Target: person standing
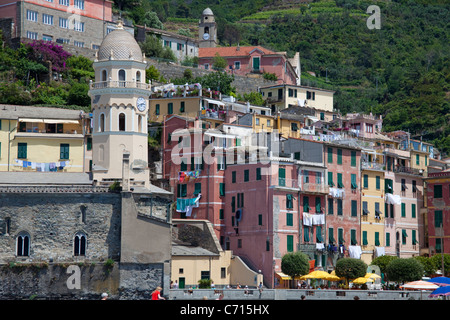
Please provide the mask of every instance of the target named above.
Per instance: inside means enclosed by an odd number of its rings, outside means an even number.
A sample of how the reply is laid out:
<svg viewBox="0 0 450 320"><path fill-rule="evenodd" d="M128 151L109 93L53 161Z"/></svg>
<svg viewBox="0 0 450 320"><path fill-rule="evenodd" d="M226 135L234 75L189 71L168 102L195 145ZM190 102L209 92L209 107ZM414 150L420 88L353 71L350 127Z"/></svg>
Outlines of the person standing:
<svg viewBox="0 0 450 320"><path fill-rule="evenodd" d="M163 296L162 297L160 293L162 289L162 288L158 286L152 293L151 296L151 300L165 300L165 298Z"/></svg>

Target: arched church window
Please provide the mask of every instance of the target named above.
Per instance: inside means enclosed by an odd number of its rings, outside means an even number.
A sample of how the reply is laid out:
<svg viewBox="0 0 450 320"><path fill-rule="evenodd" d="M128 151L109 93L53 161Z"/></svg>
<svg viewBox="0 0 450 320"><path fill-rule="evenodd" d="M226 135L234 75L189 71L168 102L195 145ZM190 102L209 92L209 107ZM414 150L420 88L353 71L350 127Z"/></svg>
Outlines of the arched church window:
<svg viewBox="0 0 450 320"><path fill-rule="evenodd" d="M124 113L120 113L119 116L119 131L125 131L125 127L126 121L125 115Z"/></svg>
<svg viewBox="0 0 450 320"><path fill-rule="evenodd" d="M26 232L22 231L24 232L20 232L16 240L16 245L17 253L16 251L17 256L29 256L30 244L30 235Z"/></svg>
<svg viewBox="0 0 450 320"><path fill-rule="evenodd" d="M209 27L206 26L204 29L204 33L208 33L209 35Z"/></svg>
<svg viewBox="0 0 450 320"><path fill-rule="evenodd" d="M119 70L118 74L119 82L119 86L121 87L125 87L125 81L126 77L125 70L121 69L122 70Z"/></svg>
<svg viewBox="0 0 450 320"><path fill-rule="evenodd" d="M79 232L75 235L74 240L74 256L85 256L86 252L86 236L84 233L80 232Z"/></svg>

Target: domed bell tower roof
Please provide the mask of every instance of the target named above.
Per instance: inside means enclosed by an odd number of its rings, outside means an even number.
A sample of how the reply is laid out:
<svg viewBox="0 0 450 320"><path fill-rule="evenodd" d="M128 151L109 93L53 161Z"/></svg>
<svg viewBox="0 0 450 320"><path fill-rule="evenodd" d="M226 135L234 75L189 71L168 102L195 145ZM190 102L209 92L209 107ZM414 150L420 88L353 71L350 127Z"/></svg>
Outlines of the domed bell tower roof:
<svg viewBox="0 0 450 320"><path fill-rule="evenodd" d="M123 29L123 25L119 22L117 29L109 33L103 40L98 51L97 56L97 61L112 60L128 60L143 61L143 55L141 50L133 35L129 32Z"/></svg>

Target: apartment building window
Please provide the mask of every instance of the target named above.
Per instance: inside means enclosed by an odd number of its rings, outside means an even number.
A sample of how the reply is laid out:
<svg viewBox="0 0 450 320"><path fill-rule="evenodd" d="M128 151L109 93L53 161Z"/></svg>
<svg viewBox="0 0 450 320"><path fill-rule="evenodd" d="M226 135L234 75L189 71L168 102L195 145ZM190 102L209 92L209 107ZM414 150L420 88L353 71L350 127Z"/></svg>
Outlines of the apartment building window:
<svg viewBox="0 0 450 320"><path fill-rule="evenodd" d="M411 204L411 214L412 218L416 218L416 204L412 203L414 204Z"/></svg>
<svg viewBox="0 0 450 320"><path fill-rule="evenodd" d="M248 170L244 170L244 182L248 182L249 180L249 170L247 169Z"/></svg>
<svg viewBox="0 0 450 320"><path fill-rule="evenodd" d="M351 245L357 245L357 243L356 230L353 229L350 231L351 235Z"/></svg>
<svg viewBox="0 0 450 320"><path fill-rule="evenodd" d="M328 172L328 184L330 187L334 187L335 185L333 181L333 174L332 172Z"/></svg>
<svg viewBox="0 0 450 320"><path fill-rule="evenodd" d="M261 168L256 168L256 180L261 180Z"/></svg>
<svg viewBox="0 0 450 320"><path fill-rule="evenodd" d="M406 205L405 203L401 203L401 217L406 217Z"/></svg>
<svg viewBox="0 0 450 320"><path fill-rule="evenodd" d="M27 157L27 143L18 143L18 151L17 158L20 159L26 159Z"/></svg>
<svg viewBox="0 0 450 320"><path fill-rule="evenodd" d="M379 234L380 236L379 232L375 232L375 246L380 246L380 239Z"/></svg>
<svg viewBox="0 0 450 320"><path fill-rule="evenodd" d="M293 209L293 196L291 194L287 194L286 197L286 208L289 209Z"/></svg>
<svg viewBox="0 0 450 320"><path fill-rule="evenodd" d="M434 185L434 198L442 198L442 185Z"/></svg>
<svg viewBox="0 0 450 320"><path fill-rule="evenodd" d="M76 21L74 21L74 29L75 31L84 32L85 30L85 26L84 22Z"/></svg>
<svg viewBox="0 0 450 320"><path fill-rule="evenodd" d="M309 198L308 196L304 196L303 199L303 212L309 212Z"/></svg>
<svg viewBox="0 0 450 320"><path fill-rule="evenodd" d="M376 190L380 190L380 176L376 176Z"/></svg>
<svg viewBox="0 0 450 320"><path fill-rule="evenodd" d="M344 230L342 228L338 228L338 239L339 245L343 245L345 241L344 240Z"/></svg>
<svg viewBox="0 0 450 320"><path fill-rule="evenodd" d="M356 189L358 188L356 180L356 174L351 174L351 187L352 189Z"/></svg>
<svg viewBox="0 0 450 320"><path fill-rule="evenodd" d="M180 167L180 171L186 171L187 169L187 162L186 158L182 158L181 160Z"/></svg>
<svg viewBox="0 0 450 320"><path fill-rule="evenodd" d="M315 203L316 213L322 213L321 203L321 199L320 197L316 197L315 199Z"/></svg>
<svg viewBox="0 0 450 320"><path fill-rule="evenodd" d="M337 149L337 164L343 165L342 164L342 149Z"/></svg>
<svg viewBox="0 0 450 320"><path fill-rule="evenodd" d="M435 210L434 213L434 224L435 228L440 228L442 226L443 222L443 211L441 210Z"/></svg>
<svg viewBox="0 0 450 320"><path fill-rule="evenodd" d="M329 227L331 228L328 229L328 233L329 237L328 236L329 242L330 244L334 244L335 243L334 234L334 228Z"/></svg>
<svg viewBox="0 0 450 320"><path fill-rule="evenodd" d="M180 197L186 197L187 195L187 184L178 184L177 187L177 196Z"/></svg>
<svg viewBox="0 0 450 320"><path fill-rule="evenodd" d="M363 236L362 243L364 246L368 245L367 231L363 231L362 236Z"/></svg>
<svg viewBox="0 0 450 320"><path fill-rule="evenodd" d="M155 106L155 115L159 115L160 113L160 106L161 105L157 104Z"/></svg>
<svg viewBox="0 0 450 320"><path fill-rule="evenodd" d="M68 144L60 144L60 158L61 160L65 160L69 159L69 151L70 145Z"/></svg>
<svg viewBox="0 0 450 320"><path fill-rule="evenodd" d="M363 187L364 189L368 189L368 175L366 174L364 174L363 179Z"/></svg>
<svg viewBox="0 0 450 320"><path fill-rule="evenodd" d="M68 19L59 17L59 27L61 28L68 29L69 27Z"/></svg>
<svg viewBox="0 0 450 320"><path fill-rule="evenodd" d="M68 6L70 5L70 0L59 0L59 4L61 5Z"/></svg>
<svg viewBox="0 0 450 320"><path fill-rule="evenodd" d="M329 215L333 215L334 213L334 211L333 198L328 198L328 213Z"/></svg>
<svg viewBox="0 0 450 320"><path fill-rule="evenodd" d="M351 203L351 216L355 216L356 218L357 214L357 202L356 200L352 200Z"/></svg>
<svg viewBox="0 0 450 320"><path fill-rule="evenodd" d="M262 226L262 221L263 219L262 214L259 214L258 217L258 225Z"/></svg>
<svg viewBox="0 0 450 320"><path fill-rule="evenodd" d="M181 51L184 50L184 44L177 43L177 50Z"/></svg>
<svg viewBox="0 0 450 320"><path fill-rule="evenodd" d="M307 91L306 94L308 100L315 100L315 92Z"/></svg>
<svg viewBox="0 0 450 320"><path fill-rule="evenodd" d="M337 199L337 215L343 215L343 204L342 199Z"/></svg>
<svg viewBox="0 0 450 320"><path fill-rule="evenodd" d="M293 252L294 244L294 236L292 235L287 235L287 251L289 252Z"/></svg>
<svg viewBox="0 0 450 320"><path fill-rule="evenodd" d="M222 220L224 219L224 209L220 209L219 212L219 219Z"/></svg>
<svg viewBox="0 0 450 320"><path fill-rule="evenodd" d="M352 167L356 167L356 151L351 151L351 165Z"/></svg>
<svg viewBox="0 0 450 320"><path fill-rule="evenodd" d="M182 101L180 103L180 112L185 112L185 103L186 102Z"/></svg>
<svg viewBox="0 0 450 320"><path fill-rule="evenodd" d="M51 15L46 14L42 14L42 22L47 25L53 25L53 16Z"/></svg>
<svg viewBox="0 0 450 320"><path fill-rule="evenodd" d="M329 163L333 163L333 149L330 147L329 146L327 151L328 158L327 156L328 162Z"/></svg>
<svg viewBox="0 0 450 320"><path fill-rule="evenodd" d="M233 171L232 174L232 183L236 183L236 171Z"/></svg>
<svg viewBox="0 0 450 320"><path fill-rule="evenodd" d="M36 32L27 31L27 38L33 40L37 40L38 36L38 33Z"/></svg>
<svg viewBox="0 0 450 320"><path fill-rule="evenodd" d="M193 195L196 196L198 196L201 192L201 183L195 183L195 187Z"/></svg>
<svg viewBox="0 0 450 320"><path fill-rule="evenodd" d="M338 188L344 188L344 186L342 180L342 173L337 173L337 178L338 182L337 180L338 186L337 184Z"/></svg>
<svg viewBox="0 0 450 320"><path fill-rule="evenodd" d="M173 114L173 103L168 103L168 109L167 113L169 114Z"/></svg>
<svg viewBox="0 0 450 320"><path fill-rule="evenodd" d="M234 68L235 70L239 70L241 65L240 61L235 61L234 64Z"/></svg>
<svg viewBox="0 0 450 320"><path fill-rule="evenodd" d="M45 41L53 41L53 37L48 35L43 35L42 39Z"/></svg>
<svg viewBox="0 0 450 320"><path fill-rule="evenodd" d="M38 12L31 10L27 10L27 20L30 21L37 22L38 20Z"/></svg>
<svg viewBox="0 0 450 320"><path fill-rule="evenodd" d="M84 0L74 0L74 7L81 10L84 10L85 6Z"/></svg>
<svg viewBox="0 0 450 320"><path fill-rule="evenodd" d="M253 70L255 71L259 71L260 69L260 57L253 57Z"/></svg>
<svg viewBox="0 0 450 320"><path fill-rule="evenodd" d="M407 231L404 229L402 229L402 245L406 245L408 234L407 236Z"/></svg>
<svg viewBox="0 0 450 320"><path fill-rule="evenodd" d="M291 213L286 213L286 225L289 226L293 226L293 214Z"/></svg>
<svg viewBox="0 0 450 320"><path fill-rule="evenodd" d="M220 196L225 196L225 183L220 183L219 188Z"/></svg>
<svg viewBox="0 0 450 320"><path fill-rule="evenodd" d="M68 44L70 43L70 39L61 38L57 38L56 41L56 43L63 44Z"/></svg>

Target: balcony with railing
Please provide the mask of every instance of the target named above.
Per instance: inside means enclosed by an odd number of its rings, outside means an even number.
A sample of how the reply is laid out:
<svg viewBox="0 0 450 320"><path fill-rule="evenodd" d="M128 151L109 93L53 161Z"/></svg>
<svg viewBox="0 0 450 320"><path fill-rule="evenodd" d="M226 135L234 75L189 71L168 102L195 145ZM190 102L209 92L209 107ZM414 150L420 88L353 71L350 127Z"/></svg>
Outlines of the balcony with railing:
<svg viewBox="0 0 450 320"><path fill-rule="evenodd" d="M93 82L91 80L90 85L90 90L95 89L116 88L134 88L139 89L150 90L151 88L151 84L143 83L145 82L131 81L122 81L111 80L107 81Z"/></svg>
<svg viewBox="0 0 450 320"><path fill-rule="evenodd" d="M328 194L329 192L329 186L324 183L303 183L303 184L301 187L302 191L305 192L319 194Z"/></svg>
<svg viewBox="0 0 450 320"><path fill-rule="evenodd" d="M283 189L287 189L292 190L299 191L299 184L297 179L290 179L284 178L278 177L280 178L271 177L271 185L275 187L273 188Z"/></svg>
<svg viewBox="0 0 450 320"><path fill-rule="evenodd" d="M370 170L378 170L382 171L385 169L385 165L382 163L373 162L369 161L361 161L361 169Z"/></svg>
<svg viewBox="0 0 450 320"><path fill-rule="evenodd" d="M413 168L405 166L395 166L394 165L393 170L395 173L403 173L407 174L418 175L422 176L424 172L423 171L422 169Z"/></svg>

